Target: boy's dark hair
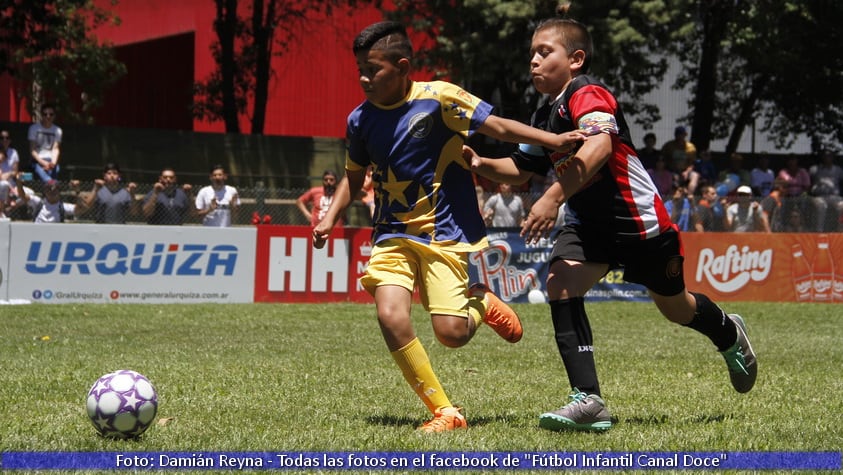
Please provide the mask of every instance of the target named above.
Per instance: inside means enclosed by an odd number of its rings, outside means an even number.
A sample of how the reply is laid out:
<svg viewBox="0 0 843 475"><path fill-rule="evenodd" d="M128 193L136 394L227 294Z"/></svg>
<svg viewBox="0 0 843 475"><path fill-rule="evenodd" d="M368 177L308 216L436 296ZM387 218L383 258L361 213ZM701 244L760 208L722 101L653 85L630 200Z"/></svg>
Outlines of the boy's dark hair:
<svg viewBox="0 0 843 475"><path fill-rule="evenodd" d="M389 60L395 62L402 58L412 59L413 55L412 45L403 25L397 22L389 21L385 21L372 24L360 32L353 42L353 52L356 54L362 51L375 50L383 51Z"/></svg>
<svg viewBox="0 0 843 475"><path fill-rule="evenodd" d="M211 174L213 174L214 171L219 169L223 171L223 173L226 173L226 171L225 167L221 164L214 164L211 168L209 172Z"/></svg>
<svg viewBox="0 0 843 475"><path fill-rule="evenodd" d="M569 55L578 50L584 51L585 56L581 70L581 74L588 74L593 54L593 42L590 34L586 26L579 22L567 16L571 4L562 4L557 9L557 17L548 19L541 22L536 28L534 34L546 29L551 28L555 30L558 35L560 35Z"/></svg>
<svg viewBox="0 0 843 475"><path fill-rule="evenodd" d="M40 110L42 113L49 109L52 109L54 112L56 109L53 103L46 102L41 105Z"/></svg>

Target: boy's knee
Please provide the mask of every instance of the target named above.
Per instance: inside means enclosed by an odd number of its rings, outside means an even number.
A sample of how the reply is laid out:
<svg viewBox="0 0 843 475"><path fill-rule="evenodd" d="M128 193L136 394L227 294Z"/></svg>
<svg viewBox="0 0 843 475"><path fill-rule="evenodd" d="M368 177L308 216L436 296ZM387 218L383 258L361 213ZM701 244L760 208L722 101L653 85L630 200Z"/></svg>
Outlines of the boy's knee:
<svg viewBox="0 0 843 475"><path fill-rule="evenodd" d="M434 332L439 342L445 346L451 348L458 348L463 346L470 341L473 335L474 331L470 318L466 318L448 315L432 315Z"/></svg>

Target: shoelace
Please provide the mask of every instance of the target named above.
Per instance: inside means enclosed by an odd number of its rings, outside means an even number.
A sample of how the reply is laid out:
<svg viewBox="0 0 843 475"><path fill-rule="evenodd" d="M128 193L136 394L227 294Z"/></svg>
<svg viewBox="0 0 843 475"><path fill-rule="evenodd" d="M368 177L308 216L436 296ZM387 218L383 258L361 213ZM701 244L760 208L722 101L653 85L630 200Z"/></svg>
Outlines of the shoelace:
<svg viewBox="0 0 843 475"><path fill-rule="evenodd" d="M423 428L430 428L434 430L442 428L447 428L449 421L447 418L447 416L440 412L440 413L435 414L434 418L427 422L423 424Z"/></svg>
<svg viewBox="0 0 843 475"><path fill-rule="evenodd" d="M585 399L587 399L587 394L583 392L578 390L575 388L576 392L568 396L571 400L565 407L573 406L578 404L585 403Z"/></svg>

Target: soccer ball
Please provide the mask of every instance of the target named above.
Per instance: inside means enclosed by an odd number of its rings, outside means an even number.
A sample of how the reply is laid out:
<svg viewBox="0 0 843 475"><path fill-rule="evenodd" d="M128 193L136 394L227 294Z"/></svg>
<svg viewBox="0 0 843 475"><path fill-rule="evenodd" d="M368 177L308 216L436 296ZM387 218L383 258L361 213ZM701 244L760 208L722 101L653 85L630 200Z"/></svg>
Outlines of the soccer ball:
<svg viewBox="0 0 843 475"><path fill-rule="evenodd" d="M105 437L123 439L136 437L142 434L152 422L157 412L158 402L157 393L152 385L146 377L132 370L119 370L100 377L93 385L88 393L86 403L88 416L99 434Z"/></svg>

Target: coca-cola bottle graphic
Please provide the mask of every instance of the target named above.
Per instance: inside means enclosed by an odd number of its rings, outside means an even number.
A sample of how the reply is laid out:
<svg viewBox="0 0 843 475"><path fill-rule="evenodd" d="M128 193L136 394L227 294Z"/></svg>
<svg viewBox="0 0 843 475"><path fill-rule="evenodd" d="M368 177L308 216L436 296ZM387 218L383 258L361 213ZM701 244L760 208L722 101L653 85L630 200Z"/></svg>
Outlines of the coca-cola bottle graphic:
<svg viewBox="0 0 843 475"><path fill-rule="evenodd" d="M808 301L812 300L813 292L813 282L811 268L803 253L803 250L800 244L794 244L792 247L792 256L793 256L791 268L792 280L797 301Z"/></svg>
<svg viewBox="0 0 843 475"><path fill-rule="evenodd" d="M835 268L832 291L832 297L833 301L838 302L843 302L843 266L838 265Z"/></svg>
<svg viewBox="0 0 843 475"><path fill-rule="evenodd" d="M832 290L834 279L834 265L829 246L829 236L826 234L822 234L817 237L817 250L814 255L812 266L813 300L819 302L828 302L832 301Z"/></svg>

